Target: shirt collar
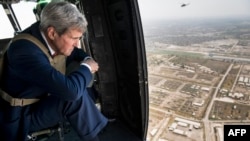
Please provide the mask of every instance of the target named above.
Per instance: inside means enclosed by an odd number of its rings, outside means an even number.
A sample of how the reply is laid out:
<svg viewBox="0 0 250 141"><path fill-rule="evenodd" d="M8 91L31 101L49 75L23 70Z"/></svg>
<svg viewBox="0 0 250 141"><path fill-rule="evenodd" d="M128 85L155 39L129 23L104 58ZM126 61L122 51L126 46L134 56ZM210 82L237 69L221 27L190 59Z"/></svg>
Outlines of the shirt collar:
<svg viewBox="0 0 250 141"><path fill-rule="evenodd" d="M41 31L40 30L42 37L46 43L49 49L51 55L55 54L55 52L48 43L48 42L43 32Z"/></svg>

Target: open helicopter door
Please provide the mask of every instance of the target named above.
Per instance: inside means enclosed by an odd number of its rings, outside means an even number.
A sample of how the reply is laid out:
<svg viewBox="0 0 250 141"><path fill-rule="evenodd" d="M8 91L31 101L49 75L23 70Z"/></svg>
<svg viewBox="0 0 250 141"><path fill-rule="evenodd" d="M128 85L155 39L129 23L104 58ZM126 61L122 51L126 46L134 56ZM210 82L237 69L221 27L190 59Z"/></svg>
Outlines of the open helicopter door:
<svg viewBox="0 0 250 141"><path fill-rule="evenodd" d="M115 129L111 132L104 132L101 138L106 141L118 141L116 140L125 141L142 141L146 139L148 120L148 95L147 72L146 55L141 21L139 11L137 0L81 0L83 1L74 1L80 10L81 8L86 16L88 23L88 37L87 48L99 64L100 70L97 74L96 81L94 85L100 94L101 108L101 112L109 118L118 120L114 124ZM127 133L121 133L126 130L130 132L131 136L128 136Z"/></svg>

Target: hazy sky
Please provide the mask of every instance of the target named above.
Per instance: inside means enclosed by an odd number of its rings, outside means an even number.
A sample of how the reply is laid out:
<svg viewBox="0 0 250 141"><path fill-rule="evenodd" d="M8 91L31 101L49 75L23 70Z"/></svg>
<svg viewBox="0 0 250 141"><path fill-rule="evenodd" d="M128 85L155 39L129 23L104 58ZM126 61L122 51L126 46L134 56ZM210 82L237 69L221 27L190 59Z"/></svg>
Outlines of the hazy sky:
<svg viewBox="0 0 250 141"><path fill-rule="evenodd" d="M184 18L209 17L218 17L239 16L246 16L246 15L250 16L250 0L138 0L142 19L163 19ZM183 3L189 3L189 5L185 7L181 7L182 2Z"/></svg>

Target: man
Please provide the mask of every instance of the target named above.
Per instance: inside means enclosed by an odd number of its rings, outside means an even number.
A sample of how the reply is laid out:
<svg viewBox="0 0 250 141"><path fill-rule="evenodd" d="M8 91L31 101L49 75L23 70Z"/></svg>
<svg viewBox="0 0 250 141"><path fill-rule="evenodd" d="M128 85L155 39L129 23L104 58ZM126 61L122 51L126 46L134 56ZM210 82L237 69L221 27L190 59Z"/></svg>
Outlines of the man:
<svg viewBox="0 0 250 141"><path fill-rule="evenodd" d="M42 11L40 21L32 25L28 28L24 30L21 34L26 33L35 37L46 47L49 54L49 57L35 44L28 40L24 39L13 41L8 48L5 61L3 84L2 89L9 95L14 98L33 99L39 99L39 101L26 105L20 106L10 105L10 101L0 97L0 136L2 141L20 141L25 140L28 133L41 130L55 125L62 121L68 121L83 141L94 141L99 140L97 136L100 131L106 126L107 120L99 111L87 93L86 88L91 80L93 75L99 68L98 64L80 49L76 48L79 44L79 40L86 30L87 22L84 17L75 6L67 2L50 2ZM61 56L67 56L67 65L72 61L77 61L81 63L78 69L67 75L65 75L53 66L51 65L50 58L55 61L54 54Z"/></svg>

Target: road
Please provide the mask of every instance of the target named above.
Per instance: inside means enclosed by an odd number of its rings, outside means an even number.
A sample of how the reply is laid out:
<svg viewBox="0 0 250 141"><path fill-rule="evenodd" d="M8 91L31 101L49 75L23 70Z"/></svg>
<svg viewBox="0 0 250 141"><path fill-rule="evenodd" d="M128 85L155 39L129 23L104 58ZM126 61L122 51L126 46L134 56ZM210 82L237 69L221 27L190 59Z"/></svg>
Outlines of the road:
<svg viewBox="0 0 250 141"><path fill-rule="evenodd" d="M211 101L208 106L206 111L205 116L202 121L203 121L204 125L205 139L205 141L216 141L215 138L214 130L212 129L211 122L209 120L209 114L211 110L217 94L220 89L220 88L224 81L226 77L232 68L233 66L233 62L228 68L226 72L223 76L221 80L217 86L215 91L211 99Z"/></svg>
<svg viewBox="0 0 250 141"><path fill-rule="evenodd" d="M242 70L243 65L240 65L240 68L238 72L235 80L230 92L233 92L234 89L240 74L240 73Z"/></svg>

